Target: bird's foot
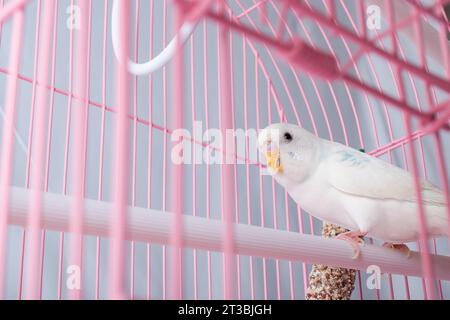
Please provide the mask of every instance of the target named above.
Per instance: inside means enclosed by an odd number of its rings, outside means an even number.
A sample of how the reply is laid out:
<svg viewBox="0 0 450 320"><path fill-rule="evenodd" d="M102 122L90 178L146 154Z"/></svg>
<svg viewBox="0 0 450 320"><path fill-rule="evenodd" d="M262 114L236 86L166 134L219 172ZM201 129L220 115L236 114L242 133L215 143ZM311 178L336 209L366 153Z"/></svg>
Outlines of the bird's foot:
<svg viewBox="0 0 450 320"><path fill-rule="evenodd" d="M383 247L395 250L397 250L405 254L408 259L411 257L411 252L408 246L404 244L396 244L387 242L383 244Z"/></svg>
<svg viewBox="0 0 450 320"><path fill-rule="evenodd" d="M352 246L354 251L354 255L351 259L357 259L360 255L360 245L365 245L365 243L363 239L362 239L367 233L368 232L352 231L347 231L349 232L342 233L337 236L336 235L336 239L343 240L347 242Z"/></svg>

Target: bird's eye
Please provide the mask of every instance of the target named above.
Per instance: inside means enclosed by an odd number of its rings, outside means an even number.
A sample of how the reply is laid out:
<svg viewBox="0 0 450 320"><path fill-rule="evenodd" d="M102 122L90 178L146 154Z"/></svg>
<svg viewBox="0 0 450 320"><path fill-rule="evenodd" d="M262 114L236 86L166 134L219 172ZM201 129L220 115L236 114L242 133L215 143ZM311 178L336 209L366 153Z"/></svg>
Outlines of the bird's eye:
<svg viewBox="0 0 450 320"><path fill-rule="evenodd" d="M293 139L292 135L288 132L284 133L284 139L289 142L293 140Z"/></svg>

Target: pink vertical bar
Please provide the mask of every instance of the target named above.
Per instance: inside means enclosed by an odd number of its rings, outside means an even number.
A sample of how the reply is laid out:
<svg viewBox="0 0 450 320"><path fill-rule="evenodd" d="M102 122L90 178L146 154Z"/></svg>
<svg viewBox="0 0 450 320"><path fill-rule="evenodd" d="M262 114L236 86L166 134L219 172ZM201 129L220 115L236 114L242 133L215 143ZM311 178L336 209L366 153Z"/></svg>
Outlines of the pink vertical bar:
<svg viewBox="0 0 450 320"><path fill-rule="evenodd" d="M423 205L423 199L417 161L415 151L414 142L412 138L411 121L410 115L405 115L405 120L404 120L409 140L409 151L412 162L411 166L415 182L415 187L417 199L420 228L420 243L422 258L422 267L427 287L428 299L434 300L435 291L433 280L433 273L428 245L428 233L426 224L425 213Z"/></svg>
<svg viewBox="0 0 450 320"><path fill-rule="evenodd" d="M163 202L162 207L165 212L167 208L167 130L168 126L167 105L167 68L165 64L163 67L163 116L164 120L163 147L163 198ZM163 299L166 299L167 293L166 269L167 263L167 250L166 245L163 245L162 250L163 261L162 268L162 293ZM163 6L163 45L166 46L167 44L167 17L168 13L167 8L167 1L164 1Z"/></svg>
<svg viewBox="0 0 450 320"><path fill-rule="evenodd" d="M242 51L243 65L243 91L244 95L243 99L244 105L244 126L246 133L248 130L248 91L247 86L248 82L247 69L247 58L246 37L244 36L242 41L243 53ZM248 157L250 152L249 151L249 140L246 134L245 144L246 148L246 158L245 162L246 166L246 182L247 204L247 214L248 224L252 225L251 197L250 186L250 172L249 161ZM255 298L254 277L253 266L253 257L250 256L249 259L251 299L254 300Z"/></svg>
<svg viewBox="0 0 450 320"><path fill-rule="evenodd" d="M36 96L36 84L37 80L38 60L39 44L40 46L39 38L40 22L41 4L40 0L37 3L35 41L33 69L32 86L31 108L31 112L29 129L28 136L27 159L25 179L25 184L28 189L30 186L30 172L31 160L32 140L32 136L34 125L34 120ZM18 296L20 300L22 297L22 289L24 269L25 246L26 234L25 228L22 233L21 258L20 263L19 284Z"/></svg>
<svg viewBox="0 0 450 320"><path fill-rule="evenodd" d="M272 184L272 205L274 229L276 230L278 229L277 214L277 210L276 206L277 200L275 189L275 179L271 178ZM281 293L280 272L280 264L278 258L276 261L276 266L277 298L279 300L281 300ZM268 101L268 121L270 125L272 123L271 104L271 99L269 94Z"/></svg>
<svg viewBox="0 0 450 320"><path fill-rule="evenodd" d="M207 43L207 23L204 19L203 26L203 67L204 93L205 115L205 122L206 130L209 130L209 110L208 75L208 66L207 62L208 58ZM209 219L211 216L210 207L211 209L210 198L210 166L206 165L206 217ZM208 299L212 299L212 283L211 260L211 253L209 250L207 253L207 258L208 292Z"/></svg>
<svg viewBox="0 0 450 320"><path fill-rule="evenodd" d="M1 22L0 22L0 46L2 41L3 23ZM0 0L0 9L2 9L4 5L4 0Z"/></svg>
<svg viewBox="0 0 450 320"><path fill-rule="evenodd" d="M116 103L117 109L116 120L114 160L114 210L112 213L111 230L111 246L110 255L111 269L109 282L110 286L110 297L113 299L123 299L125 296L124 281L125 243L125 232L127 209L128 182L129 140L128 116L129 108L129 86L127 64L128 63L130 20L130 3L127 1L120 1L120 17L121 27L119 33L120 44L119 49L119 60L116 64Z"/></svg>
<svg viewBox="0 0 450 320"><path fill-rule="evenodd" d="M234 180L235 202L235 221L238 225L240 223L239 206L238 188L237 175L237 166L234 166ZM238 291L237 293L237 297L240 301L242 298L241 271L240 260L240 255L236 255L237 275L236 273L237 283L237 287ZM233 121L233 130L237 129L236 128L235 106L234 91L234 78L235 77L231 76L231 84L230 88L231 98L231 114ZM234 70L234 60L233 45L232 34L230 33L229 41L230 57L230 70ZM230 16L232 13L230 9Z"/></svg>
<svg viewBox="0 0 450 320"><path fill-rule="evenodd" d="M42 211L42 187L43 177L42 173L45 165L45 150L44 146L45 142L47 111L47 90L46 86L49 79L49 63L51 43L52 19L44 19L42 31L42 44L40 47L39 64L40 72L38 72L37 95L37 120L34 137L35 145L35 151L32 164L32 170L33 174L31 196L28 219L29 239L29 258L27 266L27 299L35 299L38 297L38 274L40 234L41 230L40 222ZM47 0L44 5L44 17L52 17L55 0Z"/></svg>
<svg viewBox="0 0 450 320"><path fill-rule="evenodd" d="M11 45L9 67L10 73L8 79L6 93L4 126L1 149L0 186L0 279L0 300L4 299L5 281L6 249L8 226L8 218L10 189L13 167L14 126L16 119L16 106L18 86L18 77L21 55L21 51L23 36L24 14L22 7L15 14L13 20L12 42Z"/></svg>
<svg viewBox="0 0 450 320"><path fill-rule="evenodd" d="M290 291L290 295L291 301L295 299L293 273L293 267L292 260L288 262L289 269L289 273ZM287 231L291 232L291 229L289 215L288 195L285 191L284 197L285 195L285 209L286 227Z"/></svg>
<svg viewBox="0 0 450 320"><path fill-rule="evenodd" d="M148 110L150 126L149 127L149 135L148 158L148 182L147 207L151 208L152 182L152 144L153 140L152 129L152 119L153 107L152 98L153 94L152 85L152 78L150 74L149 79L149 112ZM149 242L147 245L147 295L147 300L151 300L151 246ZM150 0L150 24L149 47L149 58L153 57L153 39L154 17L154 4L153 0Z"/></svg>
<svg viewBox="0 0 450 320"><path fill-rule="evenodd" d="M69 142L71 126L71 122L73 94L73 76L74 44L74 29L72 28L70 29L69 50L69 59L68 90L69 90L67 106L66 126L65 145L64 156L63 189L63 194L67 193L68 168L69 160ZM59 261L58 280L58 299L62 299L62 291L63 281L62 276L63 272L64 242L65 235L62 231L60 234ZM74 6L75 2L71 0L71 6Z"/></svg>
<svg viewBox="0 0 450 320"><path fill-rule="evenodd" d="M409 170L408 168L408 164L405 145L403 144L401 148L403 161L405 170ZM409 287L408 278L407 276L404 276L404 283L406 291L406 296L407 300L410 300L410 291ZM423 290L426 291L426 289ZM423 285L424 287L424 284Z"/></svg>
<svg viewBox="0 0 450 320"><path fill-rule="evenodd" d="M259 93L260 89L259 74L259 66L258 64L259 60L259 56L260 55L256 54L255 59L255 82L256 104L257 123L257 127L258 133L261 129L261 109ZM265 216L264 218L265 213L263 197L264 198L262 169L260 165L259 170L259 191L261 214L261 223L262 227L265 227ZM266 300L268 299L267 276L267 264L266 257L262 257L263 267L263 279L264 299ZM268 95L268 99L270 99L270 90L268 84L267 89ZM269 84L268 78L267 83Z"/></svg>
<svg viewBox="0 0 450 320"><path fill-rule="evenodd" d="M428 179L425 158L423 145L421 136L418 139L420 156L421 164L424 175L424 179ZM430 107L433 105L433 99L430 90L432 89L427 86L425 90L426 90L426 96L428 103ZM443 298L442 283L440 279L437 279L437 288L439 299L442 300ZM437 246L436 239L432 239L433 249L433 254L437 255ZM437 146L438 152L439 154L439 146Z"/></svg>
<svg viewBox="0 0 450 320"><path fill-rule="evenodd" d="M39 266L39 272L38 297L39 300L42 300L43 282L44 263L45 247L45 242L46 234L45 230L41 230L41 235L40 254L39 261L40 261Z"/></svg>
<svg viewBox="0 0 450 320"><path fill-rule="evenodd" d="M26 233L24 229L22 232L21 245L20 249L21 248L20 264L19 271L20 269L19 275L17 299L20 300L22 299L23 285L23 276L25 249L25 247Z"/></svg>
<svg viewBox="0 0 450 320"><path fill-rule="evenodd" d="M192 127L195 131L196 112L195 111L196 104L195 103L195 84L194 67L195 69L194 60L194 38L192 34L190 37L190 64L191 98L191 107ZM197 146L192 142L193 150L193 154L192 177L192 204L193 216L197 216L197 169L197 165L196 150ZM198 283L197 250L193 248L193 266L194 298L196 300L198 300ZM194 131L194 136L197 134Z"/></svg>
<svg viewBox="0 0 450 320"><path fill-rule="evenodd" d="M76 42L76 56L75 63L77 71L75 75L74 88L74 94L77 98L74 101L73 107L74 111L73 134L75 135L73 150L72 199L69 230L71 234L70 241L70 246L69 265L76 266L81 270L82 266L82 245L83 235L84 195L84 168L83 164L85 159L85 135L84 120L87 112L88 104L88 89L86 80L87 74L88 36L88 28L89 2L84 0L78 0L77 4L80 10L80 28L77 33ZM81 289L74 289L69 291L69 297L72 299L80 299L82 294Z"/></svg>
<svg viewBox="0 0 450 320"><path fill-rule="evenodd" d="M443 190L445 195L447 206L450 202L449 187L448 188L447 175L445 165L445 161L443 157L442 150L442 145L440 144L440 140L439 133L437 132L433 135L436 148L438 152L438 168L441 178L443 186ZM421 62L423 67L426 68L426 61L423 30L420 21L416 21L415 27L416 26L418 41L421 45L420 44L421 52ZM426 87L426 95L428 104L430 109L433 109L433 107L437 102L436 92L427 84ZM425 175L425 178L427 178L424 152L421 138L419 138L420 147L420 151L421 161ZM443 298L443 293L442 284L441 280L437 280L438 284L438 289L439 299L442 300ZM444 32L440 34L440 42L442 45L442 39L446 40L446 33ZM436 239L433 239L434 254L437 254L437 250ZM448 68L448 64L444 61L444 65L447 65L445 71L447 74ZM446 51L441 45L442 52L444 55ZM450 218L450 206L448 206L448 215ZM443 59L448 61L448 56L447 59L445 58ZM420 110L420 103L419 108Z"/></svg>
<svg viewBox="0 0 450 320"><path fill-rule="evenodd" d="M395 16L394 7L392 1L385 0L385 4L387 9L388 20L391 26L394 26L395 22ZM396 37L395 32L392 32L391 37L392 53L396 55L399 48ZM404 282L407 300L411 299L410 298L409 286L408 281L408 277L404 275ZM389 274L389 284L391 291L391 299L395 298L394 297L394 290L392 284L392 276L393 275ZM389 122L389 130L391 141L393 140L391 126ZM392 77L395 77L392 67L389 64L389 70L391 71ZM391 153L389 151L389 158L392 163ZM397 95L399 92L398 85L396 85ZM384 45L380 43L383 49ZM378 32L375 33L378 35ZM413 82L414 89L415 87ZM403 159L406 161L406 158ZM401 47L400 50L401 52Z"/></svg>
<svg viewBox="0 0 450 320"><path fill-rule="evenodd" d="M420 239L419 243L421 248L422 258L422 265L427 292L424 292L426 298L433 300L435 292L434 293L433 273L430 259L430 255L428 245L428 234L426 224L425 214L423 204L423 199L419 174L417 161L415 151L414 140L412 139L411 118L410 114L406 113L404 116L404 122L408 137L409 145L409 151L412 163L411 166L412 172L414 177L417 200L419 221L420 225ZM404 101L406 95L400 69L397 69L397 81L399 82L400 92L400 99ZM423 50L423 44L419 43L419 49L421 53L421 62L424 63ZM416 36L420 38L420 33L416 28Z"/></svg>
<svg viewBox="0 0 450 320"><path fill-rule="evenodd" d="M434 132L434 142L438 151L438 166L446 202L448 219L450 220L450 189L448 179L447 181L448 174L445 163L445 158L442 151L443 147L441 139L441 136L439 132ZM440 28L441 32L440 42L442 54L444 58L444 64L446 78L450 80L450 58L447 40L445 36L449 31L442 23ZM450 222L448 227L450 231Z"/></svg>
<svg viewBox="0 0 450 320"><path fill-rule="evenodd" d="M419 220L421 225L420 232L420 246L422 249L422 263L429 296L432 301L434 299L435 291L433 272L428 244L428 233L425 214L425 209L423 205L421 185L417 161L415 154L415 148L411 138L412 133L411 124L411 117L405 118L407 131L410 142L410 152L412 159L412 168L415 181L415 185L417 196ZM421 67L425 70L427 69L426 60L426 54L424 44L424 37L421 26L421 16L417 8L414 8L413 13L416 14L416 19L414 19L414 25L415 39L417 40L419 55L419 62ZM429 89L431 84L427 83L426 88L426 95L431 109L432 101ZM422 163L424 164L423 152L422 155ZM402 91L402 98L404 98L403 93Z"/></svg>
<svg viewBox="0 0 450 320"><path fill-rule="evenodd" d="M446 72L446 76L449 81L450 81L450 53L449 51L448 40L445 35L449 33L450 29L447 27L442 23L439 28L441 34L440 41L442 56L444 60L443 65L444 63L444 69Z"/></svg>
<svg viewBox="0 0 450 320"><path fill-rule="evenodd" d="M89 120L90 96L91 83L90 79L91 71L91 50L92 28L92 17L93 19L92 10L92 0L88 0L88 6L87 33L86 56L87 64L86 62L85 83L86 91L85 102L85 106L86 112L84 112L84 120L83 118L84 126L84 140L82 153L83 155L81 175L82 179L82 184L81 182L82 189L82 193L84 196L86 189L86 176L87 154L88 139L89 133L88 134Z"/></svg>
<svg viewBox="0 0 450 320"><path fill-rule="evenodd" d="M108 0L106 0L104 4L104 8L103 13L104 17L103 30L103 41L102 64L102 101L101 110L102 108L101 117L100 142L99 159L99 170L97 199L102 201L103 189L103 174L104 172L103 167L104 155L105 133L106 100L106 85L107 51L107 37L108 15ZM100 260L101 250L100 237L97 237L96 242L96 253L95 286L95 298L97 301L100 297Z"/></svg>
<svg viewBox="0 0 450 320"><path fill-rule="evenodd" d="M183 295L182 276L182 269L183 226L182 222L183 214L183 168L181 164L172 163L171 170L171 210L174 214L170 238L170 243L172 248L171 253L171 299L181 299ZM183 55L182 46L180 37L177 37L177 49L174 58L174 75L175 85L178 90L174 90L174 98L172 116L172 126L174 130L183 128L184 108L184 88ZM180 30L182 26L184 18L184 8L179 2L176 6L175 30ZM174 141L174 143L179 143L182 141Z"/></svg>
<svg viewBox="0 0 450 320"><path fill-rule="evenodd" d="M227 158L221 166L221 200L222 218L224 222L223 244L224 254L224 298L228 300L235 296L234 288L235 284L234 273L234 238L233 231L234 179L233 173L235 164L233 159L229 165L228 161L229 155L234 153L235 148L233 138L229 144L228 140L223 147L223 154ZM220 130L223 137L227 137L227 130L232 129L232 123L231 114L229 108L231 104L230 93L230 69L229 71L230 62L228 44L228 27L221 24L219 41L221 62L219 72L222 87L219 86L220 92ZM225 13L224 3L220 2L220 10Z"/></svg>
<svg viewBox="0 0 450 320"><path fill-rule="evenodd" d="M133 136L132 159L132 196L131 203L132 207L135 207L136 201L136 177L137 145L137 127L138 123L137 120L138 114L137 110L138 102L138 95L137 84L138 80L137 76L134 76L133 110L134 110L133 129ZM135 6L135 24L134 29L135 33L134 46L134 61L138 61L139 51L139 18L140 2L141 1L137 0ZM133 301L134 297L135 265L135 242L131 240L130 269L130 297Z"/></svg>
<svg viewBox="0 0 450 320"><path fill-rule="evenodd" d="M63 281L62 276L63 272L62 268L63 264L64 250L63 251L64 245L64 233L60 233L59 250L58 267L59 265L58 272L58 285L57 294L58 300L61 300L62 298L62 291Z"/></svg>
<svg viewBox="0 0 450 320"><path fill-rule="evenodd" d="M37 5L36 21L35 40L34 56L33 63L32 91L31 112L29 129L28 134L28 140L26 176L26 186L29 187L30 185L30 179L31 175L30 171L31 165L31 155L33 142L32 138L34 126L34 120L36 100L36 93L37 89L36 86L38 74L38 55L41 45L40 40L41 18L41 0L38 0Z"/></svg>
<svg viewBox="0 0 450 320"><path fill-rule="evenodd" d="M302 262L302 267L303 287L305 293L308 287L308 283L307 266L305 262ZM299 223L299 232L300 234L304 234L304 228L302 218L302 210L300 206L297 206L297 215Z"/></svg>
<svg viewBox="0 0 450 320"><path fill-rule="evenodd" d="M56 2L54 7L53 18L53 37L52 41L53 45L52 50L52 71L51 80L50 107L48 121L47 140L46 169L44 187L45 192L47 192L49 183L50 163L50 159L52 139L53 120L54 100L54 95L55 91L54 88L55 84L56 64L56 54L57 36L57 32L58 2ZM40 272L39 299L42 299L43 278L44 272L45 241L46 231L43 229L42 236L41 261ZM22 272L20 272L20 282L22 282ZM19 297L22 296L20 292ZM23 260L20 261L23 263Z"/></svg>

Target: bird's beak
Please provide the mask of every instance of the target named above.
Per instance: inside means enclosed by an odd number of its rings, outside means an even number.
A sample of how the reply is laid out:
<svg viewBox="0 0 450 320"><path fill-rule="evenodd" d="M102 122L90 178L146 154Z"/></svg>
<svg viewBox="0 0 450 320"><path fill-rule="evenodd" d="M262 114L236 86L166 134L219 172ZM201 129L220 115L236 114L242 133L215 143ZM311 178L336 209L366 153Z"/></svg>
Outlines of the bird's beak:
<svg viewBox="0 0 450 320"><path fill-rule="evenodd" d="M268 168L270 173L273 174L281 173L283 170L281 163L280 157L280 153L278 145L270 140L267 140L261 147L261 152L265 155Z"/></svg>

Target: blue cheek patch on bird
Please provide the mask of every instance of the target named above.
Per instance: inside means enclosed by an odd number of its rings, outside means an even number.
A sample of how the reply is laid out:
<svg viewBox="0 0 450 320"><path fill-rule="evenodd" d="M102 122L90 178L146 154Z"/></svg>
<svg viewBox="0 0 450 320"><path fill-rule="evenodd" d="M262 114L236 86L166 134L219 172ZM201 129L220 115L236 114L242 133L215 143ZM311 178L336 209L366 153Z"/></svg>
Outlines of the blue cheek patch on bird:
<svg viewBox="0 0 450 320"><path fill-rule="evenodd" d="M289 152L289 154L288 152L289 156L295 160L299 161L303 160L303 156L299 153L295 152Z"/></svg>

